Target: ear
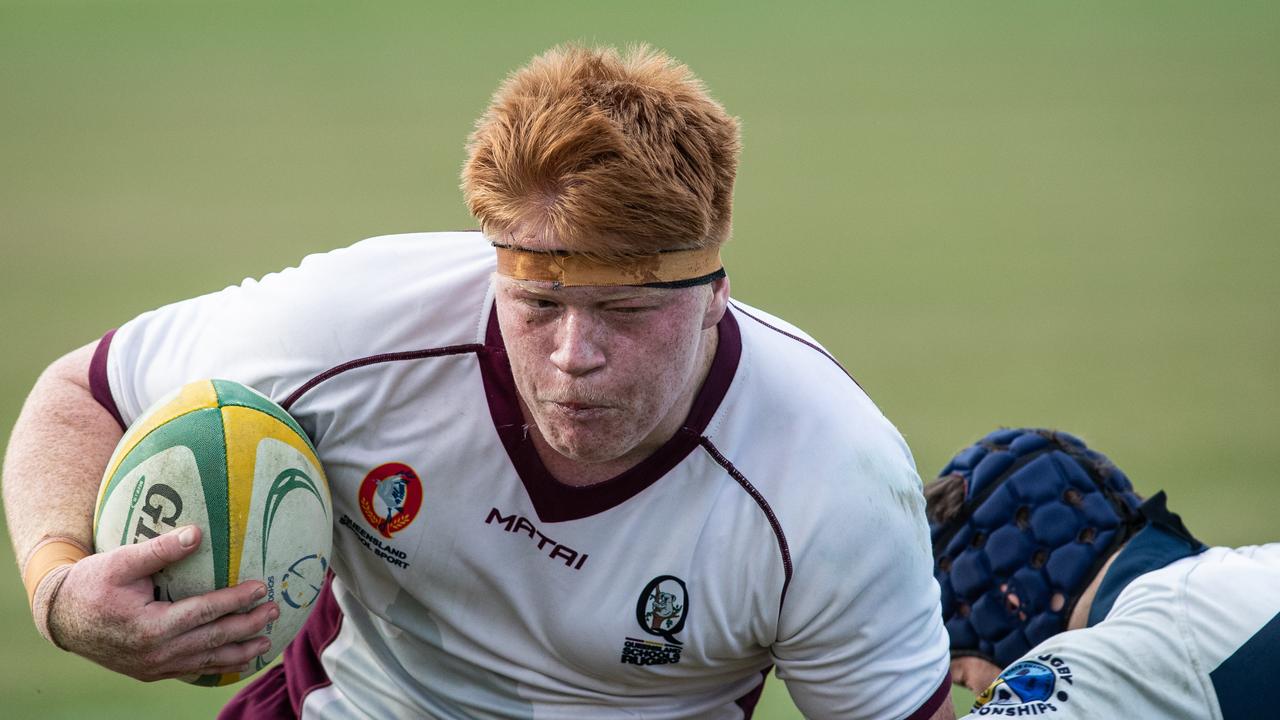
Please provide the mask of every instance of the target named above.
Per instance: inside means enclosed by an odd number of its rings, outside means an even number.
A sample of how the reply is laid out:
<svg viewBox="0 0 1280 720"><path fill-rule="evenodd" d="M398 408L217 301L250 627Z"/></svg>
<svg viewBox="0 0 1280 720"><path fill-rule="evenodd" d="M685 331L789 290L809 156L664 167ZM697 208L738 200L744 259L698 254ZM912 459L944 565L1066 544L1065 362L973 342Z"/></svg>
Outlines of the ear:
<svg viewBox="0 0 1280 720"><path fill-rule="evenodd" d="M711 283L711 296L704 314L702 326L704 330L709 329L717 325L726 311L730 295L730 282L727 276L716 280Z"/></svg>

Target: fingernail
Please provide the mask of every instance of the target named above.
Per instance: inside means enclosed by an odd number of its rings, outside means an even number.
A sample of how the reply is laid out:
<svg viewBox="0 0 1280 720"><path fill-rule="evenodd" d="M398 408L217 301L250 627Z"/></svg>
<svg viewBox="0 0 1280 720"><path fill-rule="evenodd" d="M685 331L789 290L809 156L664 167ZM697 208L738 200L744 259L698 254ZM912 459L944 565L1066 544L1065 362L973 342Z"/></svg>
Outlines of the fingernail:
<svg viewBox="0 0 1280 720"><path fill-rule="evenodd" d="M196 543L197 539L197 532L195 528L190 525L179 532L178 539L182 547L190 547Z"/></svg>
<svg viewBox="0 0 1280 720"><path fill-rule="evenodd" d="M271 646L271 640L264 638L258 643L258 654L262 654L269 650Z"/></svg>
<svg viewBox="0 0 1280 720"><path fill-rule="evenodd" d="M266 596L267 592L266 586L260 584L254 592L252 600L258 600Z"/></svg>
<svg viewBox="0 0 1280 720"><path fill-rule="evenodd" d="M274 620L278 618L280 613L278 607L272 607L268 614L270 620Z"/></svg>

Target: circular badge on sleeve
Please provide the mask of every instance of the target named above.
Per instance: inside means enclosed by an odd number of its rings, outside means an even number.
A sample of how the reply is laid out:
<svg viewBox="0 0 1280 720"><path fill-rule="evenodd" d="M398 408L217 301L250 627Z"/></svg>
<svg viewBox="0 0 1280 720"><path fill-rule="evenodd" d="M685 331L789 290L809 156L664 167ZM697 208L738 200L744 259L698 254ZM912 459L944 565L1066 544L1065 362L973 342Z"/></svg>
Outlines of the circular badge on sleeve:
<svg viewBox="0 0 1280 720"><path fill-rule="evenodd" d="M392 462L380 465L371 470L362 481L358 494L359 505L365 520L385 538L390 539L394 534L403 530L412 523L420 511L423 499L423 487L418 474L407 464Z"/></svg>

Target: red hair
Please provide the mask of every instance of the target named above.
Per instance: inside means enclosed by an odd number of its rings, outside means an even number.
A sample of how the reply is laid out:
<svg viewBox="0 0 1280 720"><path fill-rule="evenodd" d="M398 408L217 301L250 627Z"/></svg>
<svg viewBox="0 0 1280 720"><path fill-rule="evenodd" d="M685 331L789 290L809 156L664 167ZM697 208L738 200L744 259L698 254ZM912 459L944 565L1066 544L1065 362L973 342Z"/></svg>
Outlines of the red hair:
<svg viewBox="0 0 1280 720"><path fill-rule="evenodd" d="M461 186L470 210L491 240L519 244L514 232L548 233L570 250L615 260L668 250L719 246L730 237L733 186L740 148L738 125L686 66L645 45L620 53L613 49L564 45L549 50L509 76L495 94L470 137Z"/></svg>

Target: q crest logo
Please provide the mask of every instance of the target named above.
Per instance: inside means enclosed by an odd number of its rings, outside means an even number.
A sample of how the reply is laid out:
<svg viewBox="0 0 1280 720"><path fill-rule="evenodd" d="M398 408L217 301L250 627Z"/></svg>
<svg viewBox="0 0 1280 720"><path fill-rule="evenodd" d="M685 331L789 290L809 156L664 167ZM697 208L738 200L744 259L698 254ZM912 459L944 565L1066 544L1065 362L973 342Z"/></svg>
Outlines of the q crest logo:
<svg viewBox="0 0 1280 720"><path fill-rule="evenodd" d="M1059 711L1059 705L1067 702L1070 696L1063 686L1073 685L1074 677L1070 668L1065 661L1050 652L1037 656L1035 661L1025 660L1012 665L999 675L995 681L975 699L973 714L983 717L1016 716L1033 716L1051 714Z"/></svg>
<svg viewBox="0 0 1280 720"><path fill-rule="evenodd" d="M665 642L629 637L625 641L621 657L621 663L641 666L679 663L683 642L676 637L684 628L688 612L689 599L686 585L680 578L669 575L662 575L651 580L639 595L635 612L637 624L643 632L661 639Z"/></svg>
<svg viewBox="0 0 1280 720"><path fill-rule="evenodd" d="M407 465L393 462L380 465L369 472L363 480L358 493L359 506L366 522L375 528L383 538L391 539L393 535L409 526L419 514L423 498L423 490L421 480L415 471Z"/></svg>

